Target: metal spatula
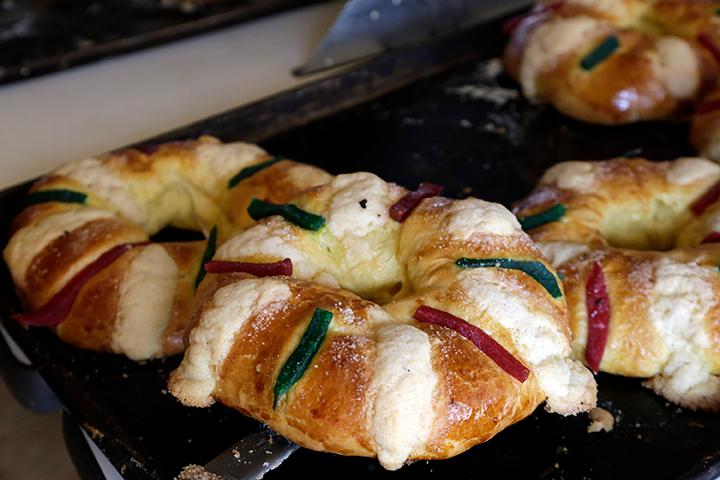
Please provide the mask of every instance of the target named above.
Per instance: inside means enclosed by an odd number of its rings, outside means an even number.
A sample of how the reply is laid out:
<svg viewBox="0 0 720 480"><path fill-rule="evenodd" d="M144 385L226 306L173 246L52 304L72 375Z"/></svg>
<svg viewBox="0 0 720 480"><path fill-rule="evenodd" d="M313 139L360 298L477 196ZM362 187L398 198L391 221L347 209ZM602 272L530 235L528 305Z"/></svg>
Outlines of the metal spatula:
<svg viewBox="0 0 720 480"><path fill-rule="evenodd" d="M221 476L228 480L241 480L260 479L268 472L280 465L283 461L300 447L266 427L262 426L219 455L204 466L206 470Z"/></svg>
<svg viewBox="0 0 720 480"><path fill-rule="evenodd" d="M305 65L297 68L294 73L298 75L309 74L369 57L388 49L466 29L474 25L512 13L532 4L532 0L349 0L335 22Z"/></svg>

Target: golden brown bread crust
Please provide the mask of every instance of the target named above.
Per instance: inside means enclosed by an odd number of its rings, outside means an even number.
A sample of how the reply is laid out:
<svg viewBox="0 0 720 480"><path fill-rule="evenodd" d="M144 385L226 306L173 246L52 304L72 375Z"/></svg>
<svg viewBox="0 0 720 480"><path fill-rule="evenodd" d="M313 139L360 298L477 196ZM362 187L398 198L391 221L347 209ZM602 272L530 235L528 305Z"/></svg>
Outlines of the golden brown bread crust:
<svg viewBox="0 0 720 480"><path fill-rule="evenodd" d="M222 403L252 413L257 418L272 425L279 432L295 439L300 431L309 441L308 447L323 450L329 450L347 454L360 449L370 453L367 426L365 392L369 379L368 371L373 352L369 337L373 332L363 324L363 302L356 298L346 298L333 291L302 282L292 282L291 287L294 301L282 310L282 315L275 315L262 323L250 321L237 335L234 345L222 368L219 387L215 394ZM273 410L273 389L280 359L289 355L316 307L334 309L350 308L356 313L352 329L356 335L329 335L315 358L315 365L293 389L292 399L283 402L278 410ZM336 377L338 381L327 382L328 377ZM344 354L336 357L338 350L344 350Z"/></svg>
<svg viewBox="0 0 720 480"><path fill-rule="evenodd" d="M34 310L45 304L68 280L67 272L83 258L93 254L97 256L115 246L122 243L145 240L144 232L133 226L115 219L102 219L85 223L80 227L71 231L67 231L50 243L35 256L24 275L26 286L22 293L22 298L27 298L29 309Z"/></svg>
<svg viewBox="0 0 720 480"><path fill-rule="evenodd" d="M567 296L569 311L578 313L571 316L571 326L573 330L573 346L577 358L584 358L587 335L587 317L585 303L585 288L593 262L599 262L605 275L608 294L611 299L612 319L608 341L601 363L601 370L609 373L626 376L647 378L658 374L666 352L663 340L648 317L649 303L648 295L650 275L635 275L632 282L628 281L633 273L650 267L644 264L652 259L653 254L645 252L641 253L603 250L584 262L570 262L567 267L561 270L565 276L564 283L568 292Z"/></svg>
<svg viewBox="0 0 720 480"><path fill-rule="evenodd" d="M61 324L57 326L56 332L63 341L80 348L104 352L115 352L111 341L117 328L120 292L131 262L145 247L136 247L91 278L82 288L69 314ZM182 352L184 348L183 341L186 324L192 312L193 286L195 275L199 267L199 259L204 249L204 242L192 242L188 243L163 244L163 247L175 261L180 271L168 324L162 336L162 343L156 356L168 356Z"/></svg>
<svg viewBox="0 0 720 480"><path fill-rule="evenodd" d="M426 202L403 223L398 249L400 257L407 266L409 275L414 279L414 290L421 291L434 285L452 285L457 276L457 268L454 262L457 258L465 257L474 258L495 258L538 259L538 251L533 241L526 235L503 236L497 235L487 235L481 239L463 240L447 235L440 235L428 226L441 224L443 215L453 200L439 199L432 202ZM547 292L541 284L522 272L515 270L501 271L502 276L508 276L522 291L529 292L528 300L533 310L541 312L561 331L569 338L570 333L565 319L567 314L566 305L561 301L547 301ZM459 299L452 297L454 290L442 290L442 297L437 300L447 306L457 303ZM385 306L392 311L394 304Z"/></svg>
<svg viewBox="0 0 720 480"><path fill-rule="evenodd" d="M242 169L269 160L270 156L257 147L245 144L223 144L211 137L203 137L195 141L173 142L154 146L146 150L128 149L109 153L96 159L87 159L64 166L32 185L30 192L68 190L85 194L87 198L81 203L46 202L26 207L14 220L11 227L12 236L4 254L23 304L29 310L36 310L53 298L78 272L115 246L148 241L148 236L167 225L208 231L217 225L221 241L233 232L243 229L251 222L245 210L252 197L265 197L280 203L308 187L332 178L322 170L287 160L282 161L239 182L230 189L229 180ZM170 355L182 351L184 332L192 306L195 279L198 273L205 242L162 244L162 250L135 247L98 274L82 288L69 314L56 331L64 341L83 348L129 354L133 358ZM126 325L123 308L136 308L138 302L147 302L148 323L163 330L153 353L139 352L131 337L143 328L129 320L133 327ZM155 292L142 300L142 281L161 282L168 277L165 292ZM158 262L156 272L151 265L141 265L149 261ZM141 252L143 256L137 265L132 262ZM133 310L132 316L143 314Z"/></svg>
<svg viewBox="0 0 720 480"><path fill-rule="evenodd" d="M131 258L138 252L130 252L125 255L90 279L82 289L68 317L56 328L56 332L63 341L80 348L98 351L112 352L111 341L115 325L113 320L117 318L118 300L118 292Z"/></svg>
<svg viewBox="0 0 720 480"><path fill-rule="evenodd" d="M332 177L322 170L312 165L302 164L287 159L283 159L269 167L258 172L242 182L242 188L235 188L230 191L228 203L232 205L238 205L247 206L254 197L273 203L284 203L295 196L301 191L331 180ZM244 227L248 227L254 222L249 216L246 208L235 208L232 212L232 220L233 224Z"/></svg>
<svg viewBox="0 0 720 480"><path fill-rule="evenodd" d="M649 315L652 299L650 293L654 283L652 264L662 258L669 258L678 263L703 266L711 270L720 264L720 246L711 245L702 248L689 250L675 250L668 252L644 252L624 250L600 250L582 259L565 264L561 269L564 275L569 309L579 314L570 316L576 354L580 359L584 356L587 320L584 291L590 269L595 261L603 267L612 305L612 318L607 346L601 364L601 371L626 376L647 378L660 374L668 356L668 348ZM720 282L719 278L711 283L712 294L715 298L712 309L703 319L704 327L708 332L711 343L704 359L712 375L720 373L717 338L720 320L717 316Z"/></svg>
<svg viewBox="0 0 720 480"><path fill-rule="evenodd" d="M275 430L307 448L349 455L374 456L376 448L371 430L372 396L371 384L376 352L374 326L367 316L373 305L351 294L295 279L285 279L292 292L291 299L272 316L250 319L235 336L232 349L223 363L217 388L213 395L220 402L266 423ZM433 396L434 420L426 446L411 459L441 459L453 456L476 444L486 441L503 429L530 414L545 398L533 376L522 384L509 376L476 347L454 331L439 326L411 323L432 338L432 365L439 378L439 385ZM273 388L281 362L294 348L316 307L324 308L334 313L332 329L313 361L313 365L293 388L289 397L273 410ZM223 280L224 275L212 275L210 289L219 288L244 277L235 275ZM202 303L194 315L201 316L210 308L211 302ZM344 318L342 312L353 312Z"/></svg>
<svg viewBox="0 0 720 480"><path fill-rule="evenodd" d="M643 53L653 48L653 38L647 35L619 31L614 33L620 40L622 49L613 55L612 61L606 61L594 68L592 74L588 74L577 67L584 53L584 49L580 49L574 54L565 56L557 62L555 67L539 73L536 80L539 91L544 92L550 102L559 110L571 116L588 122L614 124L631 122L642 119L663 118L679 110L682 106L666 90L655 74L649 59L644 58ZM638 97L631 98L625 103L619 93L631 91Z"/></svg>
<svg viewBox="0 0 720 480"><path fill-rule="evenodd" d="M514 207L518 218L525 219L557 205L565 207L565 213L558 219L530 229L530 234L563 275L573 336L573 348L576 358L585 359L588 340L589 308L586 297L591 269L599 267L603 273L610 310L609 333L599 367L601 371L632 377L652 378L647 384L669 400L688 407L710 410L720 410L720 335L720 309L720 246L715 243L700 243L716 229L717 203L709 206L704 213L691 211L691 206L720 180L720 168L705 159L681 159L670 162L652 162L642 159L614 159L600 162L568 162L559 164L548 171L534 191Z"/></svg>
<svg viewBox="0 0 720 480"><path fill-rule="evenodd" d="M423 458L439 459L452 457L464 451L471 446L488 441L502 430L528 416L542 402L545 395L536 382L527 381L521 384L498 371L498 367L485 356L478 354L477 348L454 331L437 326L422 324L418 327L437 340L433 353L433 367L440 377L436 421Z"/></svg>
<svg viewBox="0 0 720 480"><path fill-rule="evenodd" d="M557 204L565 205L568 211L559 222L547 223L531 230L533 241L546 243L554 241L577 242L593 246L605 246L609 245L632 248L665 250L673 247L680 239L681 232L694 219L689 207L719 179L715 168L710 165L711 172L707 175L700 174L694 181L686 184L674 183L669 180L674 162L654 162L639 158L634 159L618 158L599 162L567 162L555 165L548 173L562 170L561 175L592 178L586 188L560 188L557 182L544 178L527 198L516 202L514 212L521 218L539 213ZM565 168L576 164L583 164L592 170L578 174ZM699 159L700 164L704 166L709 162ZM694 165L687 164L689 169L694 169Z"/></svg>

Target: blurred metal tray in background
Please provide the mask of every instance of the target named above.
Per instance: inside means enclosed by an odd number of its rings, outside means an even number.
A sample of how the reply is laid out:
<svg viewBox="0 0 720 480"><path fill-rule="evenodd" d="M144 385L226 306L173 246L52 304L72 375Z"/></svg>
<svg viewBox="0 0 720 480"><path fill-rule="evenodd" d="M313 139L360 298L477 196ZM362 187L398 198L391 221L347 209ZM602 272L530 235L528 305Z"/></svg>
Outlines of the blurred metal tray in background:
<svg viewBox="0 0 720 480"><path fill-rule="evenodd" d="M333 173L367 170L413 189L421 180L444 184L450 197L473 195L507 205L527 194L544 170L559 160L608 158L639 147L649 158L666 159L690 153L685 123L648 123L615 128L586 125L561 116L550 108L529 104L521 98L512 82L499 73L497 59L504 42L498 24L492 24L446 39L385 54L362 67L217 116L151 140L155 142L214 134L227 141L240 139L259 143L271 152L321 166ZM531 417L506 430L492 440L448 461L416 462L396 472L386 472L372 459L342 457L300 449L266 479L364 477L402 479L438 478L607 479L630 478L717 478L720 464L720 417L679 409L640 386L639 380L599 375L600 404L618 418L613 432L588 434L586 417L562 418L539 409ZM166 375L179 364L180 357L138 363L116 356L86 352L64 345L47 329L23 329L8 317L19 308L8 273L4 268L0 277L0 309L4 326L26 352L71 413L88 431L126 479L173 478L185 464L207 462L257 426L255 422L218 404L206 409L183 408L166 390ZM6 233L28 184L0 192L0 229Z"/></svg>
<svg viewBox="0 0 720 480"><path fill-rule="evenodd" d="M64 69L110 56L152 46L285 10L328 0L223 0L188 11L166 6L163 0L1 0L0 5L0 84L6 83Z"/></svg>

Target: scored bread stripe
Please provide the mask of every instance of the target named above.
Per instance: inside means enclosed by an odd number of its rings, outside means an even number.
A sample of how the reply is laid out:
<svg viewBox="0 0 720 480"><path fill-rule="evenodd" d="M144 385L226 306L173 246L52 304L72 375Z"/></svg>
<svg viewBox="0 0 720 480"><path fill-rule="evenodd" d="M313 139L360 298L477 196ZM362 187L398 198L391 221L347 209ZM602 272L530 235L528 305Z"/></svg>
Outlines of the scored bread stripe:
<svg viewBox="0 0 720 480"><path fill-rule="evenodd" d="M570 346L561 325L548 314L543 312L533 305L533 295L502 270L486 269L471 269L461 273L459 277L461 287L477 312L483 312L508 332L516 350L518 359L530 367L540 387L547 397L547 404L550 410L563 414L577 413L585 402L589 404L594 401L594 382L590 373L580 363L567 358L570 353Z"/></svg>
<svg viewBox="0 0 720 480"><path fill-rule="evenodd" d="M171 392L186 405L205 407L213 403L212 395L218 380L223 363L235 342L235 337L249 319L255 315L272 315L292 294L287 284L273 279L250 279L220 288L213 295L209 308L202 313L200 321L190 334L190 343L180 367L173 373L170 384Z"/></svg>
<svg viewBox="0 0 720 480"><path fill-rule="evenodd" d="M402 324L387 324L379 327L376 334L377 342L377 352L374 375L370 387L376 394L373 404L373 413L371 423L371 430L379 462L387 469L394 470L401 467L414 450L421 449L428 442L435 414L433 406L433 393L438 382L437 376L432 366L432 355L430 341L426 333L410 325Z"/></svg>
<svg viewBox="0 0 720 480"><path fill-rule="evenodd" d="M460 272L459 281L467 299L474 310L483 312L509 332L522 361L533 367L550 357L566 355L570 353L562 328L551 316L535 307L533 293L528 290L510 274L491 269L473 269Z"/></svg>
<svg viewBox="0 0 720 480"><path fill-rule="evenodd" d="M720 175L720 167L715 163L703 158L695 157L682 157L670 162L666 174L666 178L669 183L676 185L690 185L696 182L702 182L706 184L717 180Z"/></svg>
<svg viewBox="0 0 720 480"><path fill-rule="evenodd" d="M715 402L720 396L720 385L717 378L711 374L704 358L710 348L710 340L705 324L708 316L718 302L710 279L717 275L715 269L687 263L680 263L667 258L661 258L654 261L653 266L654 283L650 292L651 302L648 317L663 340L668 351L665 363L659 376L653 379L655 389L665 396L671 398L682 398L687 402L701 401L703 397L715 397Z"/></svg>
<svg viewBox="0 0 720 480"><path fill-rule="evenodd" d="M117 322L112 337L112 348L114 352L124 354L135 361L155 356L162 348L162 336L170 320L176 291L179 270L175 262L161 245L153 244L144 248L131 262L120 288Z"/></svg>
<svg viewBox="0 0 720 480"><path fill-rule="evenodd" d="M66 232L70 232L88 223L99 219L112 218L113 214L109 211L87 207L79 207L65 210L44 217L38 221L22 228L13 235L4 252L6 263L10 266L15 282L23 289L26 285L26 274L35 257L40 253L52 242Z"/></svg>

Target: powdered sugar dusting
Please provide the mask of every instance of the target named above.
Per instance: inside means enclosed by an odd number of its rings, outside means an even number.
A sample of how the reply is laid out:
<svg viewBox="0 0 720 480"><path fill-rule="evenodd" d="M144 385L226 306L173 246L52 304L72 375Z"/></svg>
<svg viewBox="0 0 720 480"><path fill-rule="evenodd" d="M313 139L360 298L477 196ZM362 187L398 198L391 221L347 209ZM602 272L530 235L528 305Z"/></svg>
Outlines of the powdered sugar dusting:
<svg viewBox="0 0 720 480"><path fill-rule="evenodd" d="M385 468L392 470L400 468L415 448L421 448L427 443L434 419L433 394L438 378L432 367L431 347L428 336L422 331L409 325L397 324L389 324L379 328L377 334L377 352L374 375L370 389L377 392L374 404L371 429L376 445L378 459Z"/></svg>
<svg viewBox="0 0 720 480"><path fill-rule="evenodd" d="M269 314L274 308L282 307L291 294L290 290L285 283L272 279L247 279L218 289L213 295L211 307L205 312L200 321L190 334L190 345L180 366L172 375L169 390L186 404L196 406L208 406L213 403L212 394L219 379L220 369L234 343L234 336L255 313Z"/></svg>
<svg viewBox="0 0 720 480"><path fill-rule="evenodd" d="M472 407L464 403L457 401L452 401L449 407L448 416L448 420L452 423L458 423L463 422L469 419L472 415L473 411Z"/></svg>
<svg viewBox="0 0 720 480"><path fill-rule="evenodd" d="M533 365L538 364L550 356L567 355L570 349L564 333L553 319L531 307L531 293L526 291L515 279L516 273L490 268L478 268L462 271L459 276L460 283L468 298L480 311L485 311L488 315L505 328L509 330L523 360Z"/></svg>

